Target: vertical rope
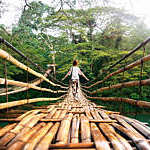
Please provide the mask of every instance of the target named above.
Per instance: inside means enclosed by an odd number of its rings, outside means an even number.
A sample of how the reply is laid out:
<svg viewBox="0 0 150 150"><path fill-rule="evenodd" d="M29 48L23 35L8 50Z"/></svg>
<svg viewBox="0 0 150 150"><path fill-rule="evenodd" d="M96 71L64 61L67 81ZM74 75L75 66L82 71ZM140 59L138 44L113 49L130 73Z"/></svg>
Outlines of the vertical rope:
<svg viewBox="0 0 150 150"><path fill-rule="evenodd" d="M125 59L125 62L123 68L124 68L123 71L122 78L122 82L124 82L125 68L127 64ZM124 104L121 98L121 103L120 108L119 108L121 113L124 113L123 104ZM120 93L123 95L123 83L121 87ZM122 96L121 95L121 97L122 97Z"/></svg>
<svg viewBox="0 0 150 150"><path fill-rule="evenodd" d="M143 65L144 63L142 57L141 60L141 64L140 71L140 75L139 79L140 77L139 82L139 100L143 99L142 98L142 84L143 70ZM145 55L145 47L143 47L143 58ZM136 116L137 118L138 111L136 111ZM137 102L138 102L138 101L137 100Z"/></svg>
<svg viewBox="0 0 150 150"><path fill-rule="evenodd" d="M40 96L41 94L41 97L43 97L43 93L41 89L40 93L41 92ZM41 87L41 77L40 79L40 89Z"/></svg>
<svg viewBox="0 0 150 150"><path fill-rule="evenodd" d="M26 60L27 64L27 68L26 79L27 83L29 83L29 79L28 66L28 57ZM29 98L29 87L27 86L26 96L27 102L28 104Z"/></svg>
<svg viewBox="0 0 150 150"><path fill-rule="evenodd" d="M7 77L7 68L6 59L4 62L4 71L5 81L6 95L6 101L8 104L8 90ZM8 106L7 108L7 113L8 111Z"/></svg>
<svg viewBox="0 0 150 150"><path fill-rule="evenodd" d="M118 109L118 106L116 104L115 106L113 101L111 102L112 106L116 109L115 110ZM113 78L112 81L112 85L113 85L117 82L114 82L118 80L115 78ZM114 90L114 94L117 90L117 89L112 89ZM116 108L114 107L116 106ZM114 111L114 110L113 110L113 111Z"/></svg>
<svg viewBox="0 0 150 150"><path fill-rule="evenodd" d="M139 91L139 99L143 98L142 97L142 84L141 84L143 73L143 68L144 64L143 59L141 59L141 63L140 74L140 78ZM143 58L145 55L145 47L143 47Z"/></svg>
<svg viewBox="0 0 150 150"><path fill-rule="evenodd" d="M140 78L139 91L139 99L143 98L142 97L142 82L141 84L143 73L143 60L141 58L141 63L140 74Z"/></svg>

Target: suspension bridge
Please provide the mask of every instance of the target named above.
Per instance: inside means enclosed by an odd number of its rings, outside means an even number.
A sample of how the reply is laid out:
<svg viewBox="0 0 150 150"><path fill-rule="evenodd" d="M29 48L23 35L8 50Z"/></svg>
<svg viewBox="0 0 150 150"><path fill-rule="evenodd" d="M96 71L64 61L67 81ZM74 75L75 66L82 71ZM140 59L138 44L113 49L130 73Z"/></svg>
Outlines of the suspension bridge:
<svg viewBox="0 0 150 150"><path fill-rule="evenodd" d="M124 116L118 112L110 111L105 107L94 103L95 99L103 101L108 101L123 102L140 108L150 108L150 102L146 101L120 97L101 97L95 96L95 94L107 90L139 86L139 94L141 94L141 86L150 85L150 79L146 79L142 80L143 64L150 60L150 55L145 56L145 45L150 42L150 38L148 38L110 67L107 72L109 72L104 79L89 85L81 85L78 94L78 100L75 100L72 93L72 87L61 82L55 79L51 80L47 78L51 72L51 68L44 72L42 68L35 64L28 58L4 39L0 38L0 42L11 49L16 52L42 72L40 73L32 69L28 66L22 63L7 52L7 51L0 49L0 58L5 62L7 61L13 64L19 68L37 77L34 81L24 82L8 79L7 68L6 62L4 65L5 78L0 78L0 84L6 86L0 92L0 97L6 97L6 102L0 103L0 109L2 113L7 112L7 117L1 114L0 118L0 122L7 122L8 124L2 128L0 128L0 149L17 150L45 150L52 149L95 150L150 150L150 128L147 123L144 123L134 119ZM103 83L110 78L138 66L141 68L140 77L140 81L134 81L118 83L103 87L93 91L89 91L90 88ZM9 102L9 95L29 90L30 88L38 91L54 93L55 97L28 98ZM121 68L114 72L111 72L112 69L124 60L140 49L143 49L143 57ZM36 107L31 105L32 110L25 110L13 109L20 106L43 101L56 101L56 103L51 103L47 106ZM46 82L52 87L56 87L56 90L39 86L42 82Z"/></svg>

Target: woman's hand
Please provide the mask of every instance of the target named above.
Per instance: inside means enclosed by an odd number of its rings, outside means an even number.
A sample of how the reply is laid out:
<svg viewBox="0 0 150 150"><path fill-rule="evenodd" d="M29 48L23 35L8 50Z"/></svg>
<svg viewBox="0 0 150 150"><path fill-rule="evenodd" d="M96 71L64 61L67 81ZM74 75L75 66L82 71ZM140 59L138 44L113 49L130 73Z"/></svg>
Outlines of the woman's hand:
<svg viewBox="0 0 150 150"><path fill-rule="evenodd" d="M90 81L88 80L90 79L86 78L87 81Z"/></svg>

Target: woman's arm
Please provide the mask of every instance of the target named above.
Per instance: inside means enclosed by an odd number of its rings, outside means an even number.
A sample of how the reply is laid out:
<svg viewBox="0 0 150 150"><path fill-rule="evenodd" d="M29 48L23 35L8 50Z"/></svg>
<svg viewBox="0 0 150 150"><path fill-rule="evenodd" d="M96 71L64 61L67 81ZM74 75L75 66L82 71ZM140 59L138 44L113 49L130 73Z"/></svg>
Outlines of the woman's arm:
<svg viewBox="0 0 150 150"><path fill-rule="evenodd" d="M62 80L62 81L66 79L69 75L71 75L72 70L72 66L69 71Z"/></svg>
<svg viewBox="0 0 150 150"><path fill-rule="evenodd" d="M71 71L69 71L62 80L62 81L66 79L71 73Z"/></svg>
<svg viewBox="0 0 150 150"><path fill-rule="evenodd" d="M79 74L82 75L88 82L89 80L80 69Z"/></svg>

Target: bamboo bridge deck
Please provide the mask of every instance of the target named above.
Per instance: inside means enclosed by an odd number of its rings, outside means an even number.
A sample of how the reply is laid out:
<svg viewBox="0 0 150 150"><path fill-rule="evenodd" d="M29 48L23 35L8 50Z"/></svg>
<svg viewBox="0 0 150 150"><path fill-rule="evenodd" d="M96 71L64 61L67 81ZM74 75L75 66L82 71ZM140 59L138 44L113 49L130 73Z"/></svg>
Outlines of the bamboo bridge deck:
<svg viewBox="0 0 150 150"><path fill-rule="evenodd" d="M145 124L134 119L129 118L121 115L117 112L108 111L102 106L98 106L94 103L86 99L86 98L80 89L78 94L79 100L74 99L70 88L67 95L64 100L53 104L45 108L41 109L36 109L28 111L21 115L15 119L12 118L8 119L1 119L1 121L9 121L9 124L4 127L0 129L0 149L17 150L41 150L56 149L89 150L134 150L138 149L143 150L150 150L150 128Z"/></svg>

